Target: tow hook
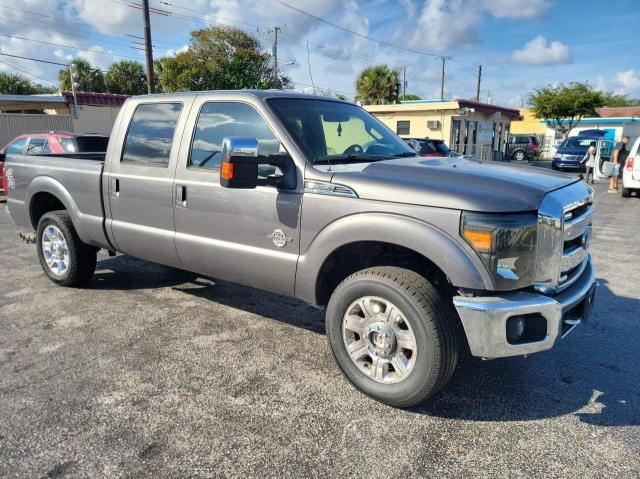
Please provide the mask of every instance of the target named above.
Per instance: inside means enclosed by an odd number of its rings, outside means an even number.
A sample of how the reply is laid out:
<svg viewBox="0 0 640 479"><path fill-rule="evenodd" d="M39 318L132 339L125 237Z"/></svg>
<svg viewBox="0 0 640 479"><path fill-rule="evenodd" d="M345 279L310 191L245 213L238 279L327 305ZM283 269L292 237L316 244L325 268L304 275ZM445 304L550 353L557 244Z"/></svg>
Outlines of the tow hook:
<svg viewBox="0 0 640 479"><path fill-rule="evenodd" d="M21 232L20 231L19 236L25 243L30 244L35 244L36 240L36 233L34 232Z"/></svg>

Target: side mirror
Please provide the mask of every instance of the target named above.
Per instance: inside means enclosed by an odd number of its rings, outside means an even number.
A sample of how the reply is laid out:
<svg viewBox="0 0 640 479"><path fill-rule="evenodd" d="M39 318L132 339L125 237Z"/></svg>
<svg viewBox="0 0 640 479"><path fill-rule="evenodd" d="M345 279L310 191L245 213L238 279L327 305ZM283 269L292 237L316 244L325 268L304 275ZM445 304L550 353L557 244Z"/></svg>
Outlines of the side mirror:
<svg viewBox="0 0 640 479"><path fill-rule="evenodd" d="M253 189L259 186L271 186L286 190L295 190L297 181L296 168L291 157L287 153L260 155L259 141L255 138L225 137L222 144L220 179L220 185L227 188L246 189ZM275 166L281 170L282 176L275 178L269 176L276 172Z"/></svg>
<svg viewBox="0 0 640 479"><path fill-rule="evenodd" d="M258 140L254 138L226 137L223 141L222 148L220 178L221 186L229 188L248 189L256 188L258 184L259 145Z"/></svg>

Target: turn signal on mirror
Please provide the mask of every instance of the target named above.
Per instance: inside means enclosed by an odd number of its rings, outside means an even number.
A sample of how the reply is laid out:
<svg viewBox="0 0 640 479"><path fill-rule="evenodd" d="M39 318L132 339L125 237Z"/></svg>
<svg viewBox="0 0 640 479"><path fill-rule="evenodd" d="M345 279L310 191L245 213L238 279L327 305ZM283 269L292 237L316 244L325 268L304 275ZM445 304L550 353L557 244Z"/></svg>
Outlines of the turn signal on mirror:
<svg viewBox="0 0 640 479"><path fill-rule="evenodd" d="M233 179L234 169L234 164L229 162L222 162L221 165L221 178L225 180L231 180Z"/></svg>

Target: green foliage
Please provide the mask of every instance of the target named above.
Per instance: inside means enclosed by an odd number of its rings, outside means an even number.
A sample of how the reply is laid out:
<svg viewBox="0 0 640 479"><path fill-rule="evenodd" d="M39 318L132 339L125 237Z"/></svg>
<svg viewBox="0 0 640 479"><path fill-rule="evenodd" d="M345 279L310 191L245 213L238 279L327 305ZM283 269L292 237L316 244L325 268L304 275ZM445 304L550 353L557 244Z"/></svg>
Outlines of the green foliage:
<svg viewBox="0 0 640 479"><path fill-rule="evenodd" d="M398 71L382 64L369 67L361 71L356 80L356 85L357 99L363 100L367 100L374 104L394 103L398 100L400 85Z"/></svg>
<svg viewBox="0 0 640 479"><path fill-rule="evenodd" d="M155 64L158 91L168 92L202 90L252 88L256 89L277 88L291 88L291 82L288 77L281 75L274 81L270 55L261 51L260 44L257 38L239 29L222 27L213 27L191 32L191 42L187 50L170 57L160 58Z"/></svg>
<svg viewBox="0 0 640 479"><path fill-rule="evenodd" d="M610 92L604 92L603 95L603 106L610 107L636 107L640 106L640 99L630 99L628 94L617 94Z"/></svg>
<svg viewBox="0 0 640 479"><path fill-rule="evenodd" d="M47 93L55 93L57 89L50 87L45 87L38 83L34 83L25 76L21 74L4 72L0 72L0 94L29 95Z"/></svg>
<svg viewBox="0 0 640 479"><path fill-rule="evenodd" d="M422 98L417 95L413 94L406 94L405 96L401 95L399 98L400 101L404 101L421 100Z"/></svg>
<svg viewBox="0 0 640 479"><path fill-rule="evenodd" d="M595 109L604 105L604 98L602 93L594 89L587 83L572 82L567 85L561 84L555 87L548 87L536 90L534 94L529 97L529 102L535 115L539 118L547 120L548 125L566 137L573 128L577 126L583 117L595 114Z"/></svg>
<svg viewBox="0 0 640 479"><path fill-rule="evenodd" d="M101 70L90 65L90 63L84 59L76 58L71 63L75 64L75 71L77 75L75 82L78 83L77 91L96 92L106 92L105 78ZM59 87L61 91L71 91L70 73L68 68L63 68L58 71L58 77Z"/></svg>
<svg viewBox="0 0 640 479"><path fill-rule="evenodd" d="M147 93L146 76L143 66L136 61L129 61L125 60L111 64L108 69L105 75L105 81L107 90L111 93L130 95L137 95Z"/></svg>

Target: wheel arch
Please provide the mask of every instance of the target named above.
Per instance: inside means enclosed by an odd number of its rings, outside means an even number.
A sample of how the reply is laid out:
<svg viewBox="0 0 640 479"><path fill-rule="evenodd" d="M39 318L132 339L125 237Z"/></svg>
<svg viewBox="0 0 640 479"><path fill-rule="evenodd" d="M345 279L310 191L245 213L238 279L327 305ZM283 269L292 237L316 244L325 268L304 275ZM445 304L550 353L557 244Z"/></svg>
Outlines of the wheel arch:
<svg viewBox="0 0 640 479"><path fill-rule="evenodd" d="M74 226L80 212L75 202L72 197L63 185L57 180L51 177L43 176L39 176L32 181L27 190L26 201L30 224L36 230L39 219L47 212L63 209L67 211L71 217Z"/></svg>
<svg viewBox="0 0 640 479"><path fill-rule="evenodd" d="M295 292L297 297L316 305L325 305L334 287L345 277L359 269L372 266L402 266L427 276L432 275L446 281L449 286L477 289L492 289L491 279L478 258L443 230L423 221L395 214L383 213L364 213L343 217L330 224L317 234L298 263Z"/></svg>

